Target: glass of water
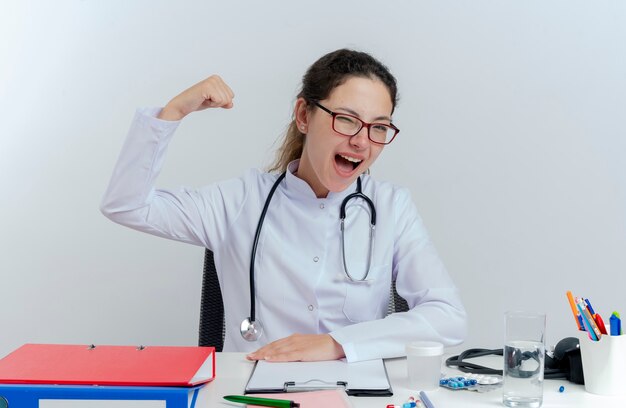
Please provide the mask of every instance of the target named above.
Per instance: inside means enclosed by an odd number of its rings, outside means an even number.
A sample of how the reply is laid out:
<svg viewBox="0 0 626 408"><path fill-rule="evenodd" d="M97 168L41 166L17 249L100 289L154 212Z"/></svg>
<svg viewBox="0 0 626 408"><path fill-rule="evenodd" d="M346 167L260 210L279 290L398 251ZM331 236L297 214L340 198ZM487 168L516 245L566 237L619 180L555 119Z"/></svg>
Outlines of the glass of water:
<svg viewBox="0 0 626 408"><path fill-rule="evenodd" d="M541 407L543 399L544 364L545 356L545 328L546 316L542 313L519 311L505 312L505 331L503 383L503 405L510 407L517 407L536 408Z"/></svg>

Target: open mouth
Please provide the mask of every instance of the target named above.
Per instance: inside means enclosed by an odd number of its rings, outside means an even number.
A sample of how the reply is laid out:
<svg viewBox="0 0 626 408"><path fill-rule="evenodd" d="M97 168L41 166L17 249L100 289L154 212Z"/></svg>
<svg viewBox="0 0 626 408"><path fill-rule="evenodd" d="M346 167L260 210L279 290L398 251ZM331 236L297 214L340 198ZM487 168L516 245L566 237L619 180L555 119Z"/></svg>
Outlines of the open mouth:
<svg viewBox="0 0 626 408"><path fill-rule="evenodd" d="M362 160L338 154L334 157L338 168L342 171L346 172L350 172L356 169L362 161Z"/></svg>

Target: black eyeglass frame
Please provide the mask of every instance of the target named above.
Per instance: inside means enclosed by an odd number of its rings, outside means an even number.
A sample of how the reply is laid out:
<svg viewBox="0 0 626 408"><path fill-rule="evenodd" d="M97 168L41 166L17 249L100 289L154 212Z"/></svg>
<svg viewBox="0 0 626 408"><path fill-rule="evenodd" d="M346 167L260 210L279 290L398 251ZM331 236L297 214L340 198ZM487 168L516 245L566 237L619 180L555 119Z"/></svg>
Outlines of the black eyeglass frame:
<svg viewBox="0 0 626 408"><path fill-rule="evenodd" d="M359 118L355 116L350 114L334 112L320 104L320 103L314 100L313 104L322 110L326 112L332 116L332 129L336 132L342 135L351 137L356 135L361 131L363 127L367 128L368 139L373 143L381 145L387 145L391 143L395 138L400 131L393 123L389 123L389 124L377 122L370 123L366 122ZM335 127L335 119L337 115L346 116L354 119L361 123L361 127L353 134L348 134L338 131ZM374 125L381 125L389 128L395 131L393 135L388 142L385 143L373 140L370 135L370 127Z"/></svg>

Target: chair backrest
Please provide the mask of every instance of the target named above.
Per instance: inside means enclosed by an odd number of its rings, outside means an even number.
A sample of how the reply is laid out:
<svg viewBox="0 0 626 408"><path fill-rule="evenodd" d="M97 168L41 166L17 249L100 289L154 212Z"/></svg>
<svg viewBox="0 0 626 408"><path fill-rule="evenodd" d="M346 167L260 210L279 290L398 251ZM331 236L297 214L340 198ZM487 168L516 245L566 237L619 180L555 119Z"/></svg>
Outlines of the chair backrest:
<svg viewBox="0 0 626 408"><path fill-rule="evenodd" d="M201 303L198 346L211 346L215 347L216 351L222 351L223 347L225 330L223 299L215 265L213 253L210 249L205 249L204 262L204 269L202 281ZM392 281L390 299L388 307L388 314L407 311L409 310L406 300L399 295L396 290L395 281Z"/></svg>
<svg viewBox="0 0 626 408"><path fill-rule="evenodd" d="M399 295L396 289L396 281L392 280L390 291L391 291L389 304L388 307L388 315L393 313L400 312L405 312L409 310L409 307L407 301Z"/></svg>
<svg viewBox="0 0 626 408"><path fill-rule="evenodd" d="M200 310L199 338L198 346L214 346L217 352L222 352L223 346L225 329L223 299L215 265L213 253L210 249L205 249L204 262L204 269L202 281L201 303Z"/></svg>

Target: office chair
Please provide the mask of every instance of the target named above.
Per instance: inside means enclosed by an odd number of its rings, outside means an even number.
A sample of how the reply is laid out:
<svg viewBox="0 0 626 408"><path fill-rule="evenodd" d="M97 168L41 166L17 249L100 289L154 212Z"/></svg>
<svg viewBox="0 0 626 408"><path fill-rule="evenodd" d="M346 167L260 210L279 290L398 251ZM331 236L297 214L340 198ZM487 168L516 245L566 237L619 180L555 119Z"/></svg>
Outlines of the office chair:
<svg viewBox="0 0 626 408"><path fill-rule="evenodd" d="M405 312L409 310L408 302L398 294L396 288L396 281L392 280L390 291L391 291L389 305L388 303L388 308L387 315L398 312Z"/></svg>
<svg viewBox="0 0 626 408"><path fill-rule="evenodd" d="M225 328L223 300L215 265L213 252L205 247L204 263L202 284L200 314L199 335L198 346L211 346L215 347L216 351L221 352L223 347Z"/></svg>
<svg viewBox="0 0 626 408"><path fill-rule="evenodd" d="M204 264L202 283L201 302L198 346L211 346L215 347L216 351L221 352L223 348L225 328L223 300L215 265L213 252L205 247ZM396 290L395 281L392 281L390 299L388 307L388 314L405 311L409 310L406 300L399 295Z"/></svg>

